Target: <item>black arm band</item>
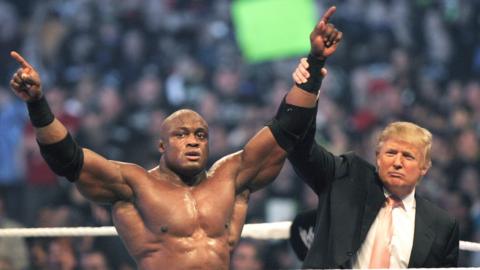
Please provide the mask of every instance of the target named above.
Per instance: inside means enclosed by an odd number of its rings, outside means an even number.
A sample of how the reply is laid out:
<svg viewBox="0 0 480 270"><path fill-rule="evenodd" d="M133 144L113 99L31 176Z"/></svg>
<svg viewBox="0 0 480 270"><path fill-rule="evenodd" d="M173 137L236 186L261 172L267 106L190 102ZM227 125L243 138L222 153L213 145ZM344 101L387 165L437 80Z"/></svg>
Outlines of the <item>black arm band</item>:
<svg viewBox="0 0 480 270"><path fill-rule="evenodd" d="M83 166L84 158L83 150L73 139L69 133L65 138L58 142L52 144L44 145L39 143L41 153L44 159L47 163L52 171L58 175L66 177L71 183L77 180L80 174L80 172Z"/></svg>
<svg viewBox="0 0 480 270"><path fill-rule="evenodd" d="M284 98L279 108L275 117L270 121L267 124L280 147L282 147L285 151L290 152L299 141L304 137L316 115L317 110L317 106L310 108L306 108L293 105L286 103Z"/></svg>
<svg viewBox="0 0 480 270"><path fill-rule="evenodd" d="M27 106L29 114L30 119L33 126L38 128L46 126L53 122L55 117L51 111L47 101L44 95L41 95L43 96L39 99L31 102L27 102Z"/></svg>
<svg viewBox="0 0 480 270"><path fill-rule="evenodd" d="M307 80L307 82L300 84L297 83L296 85L303 90L304 90L310 93L317 94L320 88L323 78L321 74L321 70L324 66L325 64L325 60L321 60L317 58L310 54L308 55L307 62L309 63L309 67L307 69L309 72L310 76Z"/></svg>

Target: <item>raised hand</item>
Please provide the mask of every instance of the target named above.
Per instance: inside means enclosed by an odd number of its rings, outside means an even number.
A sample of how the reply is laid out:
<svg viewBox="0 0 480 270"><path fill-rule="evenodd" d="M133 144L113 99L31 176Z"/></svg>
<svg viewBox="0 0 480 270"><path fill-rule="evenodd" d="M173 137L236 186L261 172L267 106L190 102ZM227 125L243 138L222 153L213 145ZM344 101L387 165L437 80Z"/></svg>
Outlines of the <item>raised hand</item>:
<svg viewBox="0 0 480 270"><path fill-rule="evenodd" d="M336 6L331 6L325 13L322 18L312 31L310 35L311 49L311 54L316 57L320 59L324 59L328 57L334 53L342 37L342 32L338 31L333 24L329 23L329 20L336 10Z"/></svg>
<svg viewBox="0 0 480 270"><path fill-rule="evenodd" d="M41 86L41 81L38 73L21 55L14 51L13 50L10 54L21 66L16 72L13 76L10 82L10 85L15 94L24 101L28 101L27 102L36 100L41 97L42 93Z"/></svg>

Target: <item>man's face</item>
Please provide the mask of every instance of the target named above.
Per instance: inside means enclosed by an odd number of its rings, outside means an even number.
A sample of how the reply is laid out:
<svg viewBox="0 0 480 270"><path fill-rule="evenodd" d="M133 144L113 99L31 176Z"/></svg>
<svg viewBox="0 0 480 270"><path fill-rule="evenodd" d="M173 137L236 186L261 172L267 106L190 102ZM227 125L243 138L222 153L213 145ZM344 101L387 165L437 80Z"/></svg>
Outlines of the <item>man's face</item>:
<svg viewBox="0 0 480 270"><path fill-rule="evenodd" d="M376 156L376 160L380 179L388 190L398 196L405 196L412 192L418 181L425 175L428 170L428 166L425 166L424 154L421 148L413 144L403 141L395 139L389 139L384 142Z"/></svg>
<svg viewBox="0 0 480 270"><path fill-rule="evenodd" d="M86 270L106 270L108 269L106 261L104 256L100 253L92 253L82 257L81 260L80 265L81 263L81 269Z"/></svg>
<svg viewBox="0 0 480 270"><path fill-rule="evenodd" d="M232 257L232 270L258 270L262 269L262 263L258 258L256 249L253 245L249 244L241 244L237 246Z"/></svg>
<svg viewBox="0 0 480 270"><path fill-rule="evenodd" d="M162 141L160 144L160 152L163 153L167 166L174 171L179 174L187 176L194 176L205 169L208 158L208 127L204 119L194 112L187 111L179 114L174 117L167 120L162 129Z"/></svg>

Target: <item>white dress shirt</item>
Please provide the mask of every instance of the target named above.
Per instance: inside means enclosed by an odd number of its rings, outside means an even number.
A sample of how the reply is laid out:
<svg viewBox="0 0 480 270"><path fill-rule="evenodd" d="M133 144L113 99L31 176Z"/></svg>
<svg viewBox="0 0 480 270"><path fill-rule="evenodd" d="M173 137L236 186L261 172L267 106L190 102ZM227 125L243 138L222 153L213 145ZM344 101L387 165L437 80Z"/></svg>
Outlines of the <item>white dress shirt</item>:
<svg viewBox="0 0 480 270"><path fill-rule="evenodd" d="M415 193L415 189L414 191L402 199L403 207L395 207L392 212L393 232L391 247L390 268L407 268L410 258L413 243L415 220L416 204L414 195ZM361 269L368 268L375 236L378 224L378 216L384 211L384 207L382 207L369 230L364 242L362 244L353 261L353 268ZM392 195L385 188L384 191L385 197Z"/></svg>

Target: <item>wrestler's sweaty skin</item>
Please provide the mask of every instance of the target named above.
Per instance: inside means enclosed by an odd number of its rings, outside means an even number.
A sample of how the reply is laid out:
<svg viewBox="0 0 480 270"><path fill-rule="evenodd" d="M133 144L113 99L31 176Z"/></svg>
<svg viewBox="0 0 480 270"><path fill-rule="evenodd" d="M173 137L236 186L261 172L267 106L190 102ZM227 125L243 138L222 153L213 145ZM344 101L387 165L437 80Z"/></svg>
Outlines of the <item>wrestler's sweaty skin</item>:
<svg viewBox="0 0 480 270"><path fill-rule="evenodd" d="M112 204L112 215L115 226L126 247L140 269L146 270L169 269L228 269L232 250L239 239L246 215L248 199L251 193L269 184L278 174L286 158L286 153L275 140L269 127L263 127L252 137L240 151L223 157L207 169L209 134L208 124L198 113L185 109L177 111L166 118L161 127L158 149L161 155L158 166L147 170L135 164L109 160L89 149L79 147L75 140L68 140L68 132L63 124L57 119L48 120L51 113L43 95L39 73L19 54L13 51L11 55L21 66L13 76L10 85L14 93L27 104L32 123L35 127L36 138L44 155L50 157L46 162L56 162L53 166L66 167L68 177L85 197L94 202ZM335 51L342 35L331 25L326 23L335 10L334 6L328 10L310 36L312 49L318 58L326 58ZM315 102L310 101L310 94L293 85L285 100L289 104L311 108L315 107ZM57 152L48 151L53 147L57 147ZM327 71L323 69L319 75L325 75ZM75 154L70 160L70 152ZM65 160L62 164L56 160ZM324 44L335 44L328 47Z"/></svg>

